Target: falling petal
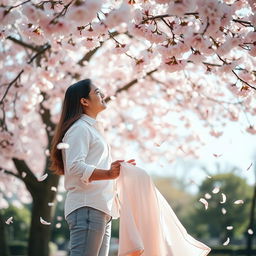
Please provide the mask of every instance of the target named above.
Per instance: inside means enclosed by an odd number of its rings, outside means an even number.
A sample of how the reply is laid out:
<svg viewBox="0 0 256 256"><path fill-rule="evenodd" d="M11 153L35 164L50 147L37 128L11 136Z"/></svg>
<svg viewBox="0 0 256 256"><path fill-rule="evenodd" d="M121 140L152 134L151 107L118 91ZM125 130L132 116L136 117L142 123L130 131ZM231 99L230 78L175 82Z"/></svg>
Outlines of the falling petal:
<svg viewBox="0 0 256 256"><path fill-rule="evenodd" d="M61 216L57 216L57 220L60 221L64 218Z"/></svg>
<svg viewBox="0 0 256 256"><path fill-rule="evenodd" d="M206 199L210 199L212 196L208 193L206 193L205 196Z"/></svg>
<svg viewBox="0 0 256 256"><path fill-rule="evenodd" d="M217 194L220 190L220 188L219 187L215 187L212 191L212 193Z"/></svg>
<svg viewBox="0 0 256 256"><path fill-rule="evenodd" d="M223 244L225 246L229 244L230 240L229 236L227 239Z"/></svg>
<svg viewBox="0 0 256 256"><path fill-rule="evenodd" d="M40 219L41 224L46 225L51 225L51 223L44 220L43 219L41 216Z"/></svg>
<svg viewBox="0 0 256 256"><path fill-rule="evenodd" d="M63 200L63 196L61 195L57 195L56 197L58 202L61 202Z"/></svg>
<svg viewBox="0 0 256 256"><path fill-rule="evenodd" d="M68 149L69 148L69 144L61 142L61 144L60 142L57 146L57 149Z"/></svg>
<svg viewBox="0 0 256 256"><path fill-rule="evenodd" d="M189 179L189 184L193 184L198 185L193 179Z"/></svg>
<svg viewBox="0 0 256 256"><path fill-rule="evenodd" d="M237 200L233 203L236 204L243 204L245 202L242 200Z"/></svg>
<svg viewBox="0 0 256 256"><path fill-rule="evenodd" d="M253 233L254 233L252 229L248 229L248 234L253 235Z"/></svg>
<svg viewBox="0 0 256 256"><path fill-rule="evenodd" d="M217 158L218 157L222 156L222 154L217 154L213 153L213 156Z"/></svg>
<svg viewBox="0 0 256 256"><path fill-rule="evenodd" d="M45 180L48 176L47 172L46 174L42 175L44 176L38 177L38 181L40 182Z"/></svg>
<svg viewBox="0 0 256 256"><path fill-rule="evenodd" d="M26 172L22 172L22 178L24 178L28 175L27 174Z"/></svg>
<svg viewBox="0 0 256 256"><path fill-rule="evenodd" d="M205 208L206 211L208 208L208 203L204 198L200 198L199 201L204 204Z"/></svg>
<svg viewBox="0 0 256 256"><path fill-rule="evenodd" d="M53 202L49 202L48 205L49 206L53 206L55 204Z"/></svg>
<svg viewBox="0 0 256 256"><path fill-rule="evenodd" d="M227 226L226 229L228 230L232 230L233 228L233 226Z"/></svg>
<svg viewBox="0 0 256 256"><path fill-rule="evenodd" d="M58 223L55 225L57 229L61 228L61 223Z"/></svg>
<svg viewBox="0 0 256 256"><path fill-rule="evenodd" d="M253 163L252 162L246 170L247 170L247 171L251 168Z"/></svg>
<svg viewBox="0 0 256 256"><path fill-rule="evenodd" d="M57 188L53 186L51 187L51 191L57 191Z"/></svg>
<svg viewBox="0 0 256 256"><path fill-rule="evenodd" d="M221 210L223 215L225 215L227 211L225 208L222 208Z"/></svg>
<svg viewBox="0 0 256 256"><path fill-rule="evenodd" d="M226 195L223 193L221 193L222 197L222 201L219 203L224 204L226 201Z"/></svg>
<svg viewBox="0 0 256 256"><path fill-rule="evenodd" d="M207 178L211 179L213 177L208 175L207 174Z"/></svg>
<svg viewBox="0 0 256 256"><path fill-rule="evenodd" d="M11 223L13 223L13 217L8 218L5 222L5 223L9 225Z"/></svg>

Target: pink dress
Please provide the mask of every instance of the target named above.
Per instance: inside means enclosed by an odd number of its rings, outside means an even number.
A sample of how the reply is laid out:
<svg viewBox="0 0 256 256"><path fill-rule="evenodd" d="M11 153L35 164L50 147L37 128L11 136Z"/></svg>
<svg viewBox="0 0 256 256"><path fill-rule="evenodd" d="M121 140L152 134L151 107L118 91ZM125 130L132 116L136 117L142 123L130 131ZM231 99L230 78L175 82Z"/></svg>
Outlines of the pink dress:
<svg viewBox="0 0 256 256"><path fill-rule="evenodd" d="M177 217L165 199L155 186L152 180L145 170L128 163L122 162L120 175L117 180L117 190L119 199L120 209L119 240L119 245L118 256L137 256L141 255L146 256L207 256L211 250L208 246L190 236Z"/></svg>

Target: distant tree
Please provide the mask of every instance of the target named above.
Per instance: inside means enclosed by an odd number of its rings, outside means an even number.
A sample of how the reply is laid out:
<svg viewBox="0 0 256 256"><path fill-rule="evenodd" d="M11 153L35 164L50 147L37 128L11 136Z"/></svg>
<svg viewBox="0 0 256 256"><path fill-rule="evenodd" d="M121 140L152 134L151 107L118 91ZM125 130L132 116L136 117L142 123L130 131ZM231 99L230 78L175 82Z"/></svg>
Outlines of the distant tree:
<svg viewBox="0 0 256 256"><path fill-rule="evenodd" d="M9 249L7 243L7 233L6 226L4 218L2 214L2 210L0 210L0 233L2 237L0 240L0 255L9 256L10 254Z"/></svg>
<svg viewBox="0 0 256 256"><path fill-rule="evenodd" d="M8 208L0 210L2 211L2 215L5 221L10 217L13 217L13 221L10 225L6 225L7 235L8 240L12 240L27 241L29 232L31 215L29 208L29 206L22 205L22 207L16 207L12 205L11 204Z"/></svg>
<svg viewBox="0 0 256 256"><path fill-rule="evenodd" d="M154 183L158 189L165 198L175 212L176 215L182 220L186 215L186 213L190 204L192 204L193 200L193 196L187 192L183 189L181 188L185 185L175 177L166 177L154 176L153 179Z"/></svg>
<svg viewBox="0 0 256 256"><path fill-rule="evenodd" d="M199 187L199 191L193 206L188 212L186 220L187 225L197 236L205 239L211 237L218 238L219 242L222 243L229 237L232 242L232 238L241 238L245 229L248 225L250 208L252 195L252 187L248 185L244 179L232 173L225 173L212 176L212 178L205 179ZM200 198L204 198L208 203L208 208L206 211L204 204L200 202ZM233 203L238 200L243 200L244 204L235 204ZM219 193L213 193L214 188L220 187ZM234 229L227 229L228 226L232 226Z"/></svg>
<svg viewBox="0 0 256 256"><path fill-rule="evenodd" d="M250 209L249 222L248 226L245 232L245 235L247 239L247 256L251 256L252 254L253 237L252 234L249 233L248 230L251 229L255 232L256 230L254 229L255 225L256 211L256 162L254 162L254 169L255 181L254 185L253 192L252 200ZM254 158L254 160L256 156L255 154ZM255 238L255 233L254 236Z"/></svg>

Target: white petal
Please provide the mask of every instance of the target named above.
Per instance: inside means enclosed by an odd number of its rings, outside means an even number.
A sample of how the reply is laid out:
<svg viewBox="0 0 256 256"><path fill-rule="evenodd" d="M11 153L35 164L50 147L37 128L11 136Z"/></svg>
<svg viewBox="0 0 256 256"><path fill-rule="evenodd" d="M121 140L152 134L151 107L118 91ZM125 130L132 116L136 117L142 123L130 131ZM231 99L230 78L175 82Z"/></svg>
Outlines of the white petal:
<svg viewBox="0 0 256 256"><path fill-rule="evenodd" d="M206 199L210 199L212 196L208 193L206 193L205 196Z"/></svg>
<svg viewBox="0 0 256 256"><path fill-rule="evenodd" d="M248 229L248 234L253 235L253 233L254 233L252 229Z"/></svg>
<svg viewBox="0 0 256 256"><path fill-rule="evenodd" d="M13 217L8 218L5 222L5 223L9 225L11 223L13 223Z"/></svg>
<svg viewBox="0 0 256 256"><path fill-rule="evenodd" d="M48 176L47 172L46 174L42 175L44 176L38 177L38 181L40 182L45 180Z"/></svg>
<svg viewBox="0 0 256 256"><path fill-rule="evenodd" d="M211 179L213 177L208 175L207 174L207 178Z"/></svg>
<svg viewBox="0 0 256 256"><path fill-rule="evenodd" d="M57 201L60 202L63 200L63 196L59 194L56 196Z"/></svg>
<svg viewBox="0 0 256 256"><path fill-rule="evenodd" d="M223 244L225 246L229 244L230 240L229 236L227 239Z"/></svg>
<svg viewBox="0 0 256 256"><path fill-rule="evenodd" d="M217 194L220 190L220 188L219 187L215 187L212 191L212 193Z"/></svg>
<svg viewBox="0 0 256 256"><path fill-rule="evenodd" d="M236 204L243 204L245 202L242 200L237 200L233 203Z"/></svg>
<svg viewBox="0 0 256 256"><path fill-rule="evenodd" d="M27 174L26 172L22 172L22 178L24 178L28 175Z"/></svg>
<svg viewBox="0 0 256 256"><path fill-rule="evenodd" d="M44 220L43 219L41 216L40 219L41 224L46 225L51 225L51 223Z"/></svg>
<svg viewBox="0 0 256 256"><path fill-rule="evenodd" d="M58 223L55 225L58 230L61 226L61 223Z"/></svg>
<svg viewBox="0 0 256 256"><path fill-rule="evenodd" d="M55 204L52 202L48 202L48 206L53 206Z"/></svg>
<svg viewBox="0 0 256 256"><path fill-rule="evenodd" d="M222 208L221 210L223 215L225 215L227 211L225 208Z"/></svg>
<svg viewBox="0 0 256 256"><path fill-rule="evenodd" d="M57 220L60 221L62 221L63 217L61 216L57 216Z"/></svg>
<svg viewBox="0 0 256 256"><path fill-rule="evenodd" d="M233 226L227 226L226 229L228 230L232 230L233 228Z"/></svg>
<svg viewBox="0 0 256 256"><path fill-rule="evenodd" d="M51 187L51 191L57 191L57 188L53 186Z"/></svg>
<svg viewBox="0 0 256 256"><path fill-rule="evenodd" d="M57 149L68 149L69 148L69 144L61 142L61 144L60 142L57 146Z"/></svg>
<svg viewBox="0 0 256 256"><path fill-rule="evenodd" d="M218 157L222 156L222 154L219 154L213 153L213 156L217 158Z"/></svg>
<svg viewBox="0 0 256 256"><path fill-rule="evenodd" d="M223 193L221 193L222 197L222 201L219 203L224 204L226 201L226 195Z"/></svg>
<svg viewBox="0 0 256 256"><path fill-rule="evenodd" d="M208 203L204 198L200 198L199 201L204 204L205 208L206 211L208 208Z"/></svg>

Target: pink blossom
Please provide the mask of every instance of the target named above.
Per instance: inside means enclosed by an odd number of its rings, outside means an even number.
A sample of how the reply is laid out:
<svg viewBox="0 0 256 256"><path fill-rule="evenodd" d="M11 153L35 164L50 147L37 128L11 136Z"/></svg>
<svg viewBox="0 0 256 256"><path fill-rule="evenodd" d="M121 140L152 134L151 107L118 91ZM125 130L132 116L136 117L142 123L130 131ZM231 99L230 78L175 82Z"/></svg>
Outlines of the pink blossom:
<svg viewBox="0 0 256 256"><path fill-rule="evenodd" d="M210 133L211 135L217 138L221 136L223 133L224 132L213 130L211 130Z"/></svg>
<svg viewBox="0 0 256 256"><path fill-rule="evenodd" d="M160 4L163 4L168 3L171 1L169 0L156 0L154 1Z"/></svg>
<svg viewBox="0 0 256 256"><path fill-rule="evenodd" d="M87 38L83 40L82 43L87 49L93 49L99 46L100 45L99 41L92 38Z"/></svg>
<svg viewBox="0 0 256 256"><path fill-rule="evenodd" d="M113 53L117 54L121 54L127 52L129 50L129 46L125 44L120 44L122 45L117 44L113 50Z"/></svg>
<svg viewBox="0 0 256 256"><path fill-rule="evenodd" d="M248 0L248 2L251 8L253 13L255 14L256 10L256 5L255 0Z"/></svg>
<svg viewBox="0 0 256 256"><path fill-rule="evenodd" d="M256 45L252 45L254 46L251 46L251 48L249 52L251 56L256 57Z"/></svg>
<svg viewBox="0 0 256 256"><path fill-rule="evenodd" d="M256 26L256 17L255 13L249 16L249 20L251 21L254 26Z"/></svg>
<svg viewBox="0 0 256 256"><path fill-rule="evenodd" d="M192 61L194 64L198 64L203 62L204 60L205 62L206 57L201 54L197 53L197 54L194 53L189 56L188 60Z"/></svg>
<svg viewBox="0 0 256 256"><path fill-rule="evenodd" d="M26 5L26 4L22 6L22 12L26 18L27 20L28 18L28 22L34 24L36 23L37 24L40 19L44 16L44 14L40 9L36 8L32 5Z"/></svg>
<svg viewBox="0 0 256 256"><path fill-rule="evenodd" d="M6 10L4 8L0 8L0 20L1 26L5 26L15 24L16 21L21 17L19 12L16 10L15 9L11 11L6 14Z"/></svg>
<svg viewBox="0 0 256 256"><path fill-rule="evenodd" d="M69 20L73 22L78 26L86 25L87 23L92 21L96 16L97 13L100 9L102 4L102 0L87 0L87 1L78 6L73 5L68 9L67 16L67 20Z"/></svg>
<svg viewBox="0 0 256 256"><path fill-rule="evenodd" d="M174 72L179 71L184 69L186 64L186 61L180 60L176 60L176 58L174 57L169 58L163 59L163 60L160 66L161 68L169 72Z"/></svg>
<svg viewBox="0 0 256 256"><path fill-rule="evenodd" d="M196 5L195 6L195 1L185 0L181 0L183 1L177 1L173 2L173 1L169 3L169 7L167 11L168 14L180 16L184 15L184 13L189 12L195 11Z"/></svg>
<svg viewBox="0 0 256 256"><path fill-rule="evenodd" d="M122 23L127 22L128 22L131 16L130 12L130 8L128 4L124 2L123 2L119 9L112 10L108 15L104 22L108 27L108 28L112 28Z"/></svg>

